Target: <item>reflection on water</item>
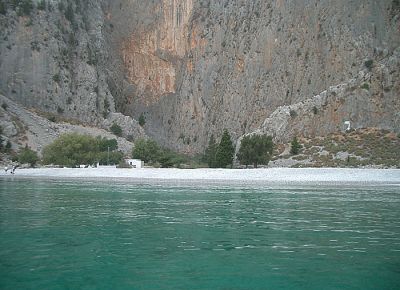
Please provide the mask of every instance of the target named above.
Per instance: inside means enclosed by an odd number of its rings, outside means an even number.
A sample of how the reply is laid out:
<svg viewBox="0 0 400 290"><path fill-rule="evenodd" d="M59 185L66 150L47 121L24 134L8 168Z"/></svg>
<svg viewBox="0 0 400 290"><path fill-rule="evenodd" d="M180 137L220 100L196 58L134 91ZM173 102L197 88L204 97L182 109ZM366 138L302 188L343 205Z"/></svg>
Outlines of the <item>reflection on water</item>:
<svg viewBox="0 0 400 290"><path fill-rule="evenodd" d="M74 288L163 289L400 289L400 199L398 187L318 188L307 187L299 188L259 187L197 186L145 185L135 184L38 180L0 180L0 289L59 289Z"/></svg>

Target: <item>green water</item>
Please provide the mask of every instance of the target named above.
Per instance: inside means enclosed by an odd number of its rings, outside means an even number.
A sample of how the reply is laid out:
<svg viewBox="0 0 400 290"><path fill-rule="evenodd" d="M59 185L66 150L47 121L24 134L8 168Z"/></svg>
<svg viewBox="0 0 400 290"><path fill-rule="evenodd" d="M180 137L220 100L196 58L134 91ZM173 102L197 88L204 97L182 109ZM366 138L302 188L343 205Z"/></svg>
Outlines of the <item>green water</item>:
<svg viewBox="0 0 400 290"><path fill-rule="evenodd" d="M332 186L328 188L298 187L284 187L200 185L146 185L107 181L62 181L0 178L0 289L400 289L400 187L371 187L345 188Z"/></svg>

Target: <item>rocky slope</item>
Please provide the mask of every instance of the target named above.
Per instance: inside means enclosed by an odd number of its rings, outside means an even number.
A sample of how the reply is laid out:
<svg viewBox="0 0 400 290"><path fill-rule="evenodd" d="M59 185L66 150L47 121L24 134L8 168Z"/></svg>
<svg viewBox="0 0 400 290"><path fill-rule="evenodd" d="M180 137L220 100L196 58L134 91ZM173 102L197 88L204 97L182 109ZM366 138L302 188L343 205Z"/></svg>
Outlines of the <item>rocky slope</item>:
<svg viewBox="0 0 400 290"><path fill-rule="evenodd" d="M31 111L24 109L18 104L0 95L0 102L2 105L0 108L0 118L4 136L11 142L13 150L17 151L18 148L27 146L41 155L42 149L51 143L63 133L73 132L81 134L90 135L94 137L101 136L110 139L116 139L118 143L118 150L122 151L126 156L130 156L133 145L133 143L128 141L124 138L115 136L110 132L100 128L62 122L55 123Z"/></svg>
<svg viewBox="0 0 400 290"><path fill-rule="evenodd" d="M291 144L281 144L276 147L273 157L267 167L341 167L374 168L400 168L400 135L386 130L381 130L372 128L366 129L359 129L348 132L337 132L329 134L323 137L305 138L300 138L301 147L298 154L294 155L290 153Z"/></svg>
<svg viewBox="0 0 400 290"><path fill-rule="evenodd" d="M218 137L225 127L230 131L235 141L242 135L253 131L270 133L283 141L294 135L324 135L341 128L344 120L350 120L355 127L369 126L399 131L399 57L400 35L399 0L324 1L260 0L152 0L148 1L126 0L72 0L64 1L50 0L46 9L34 8L29 15L21 15L19 10L8 5L0 16L0 91L9 98L22 105L80 120L98 126L107 126L114 121L113 113L118 112L128 116L126 129L132 126L140 130L134 120L142 114L146 117L145 132L164 145L189 153L203 152L211 133ZM126 118L119 114L117 122ZM287 117L293 109L295 116Z"/></svg>
<svg viewBox="0 0 400 290"><path fill-rule="evenodd" d="M266 134L272 136L276 142L288 142L294 136L314 137L326 135L333 132L345 131L349 125L351 129L370 127L399 131L400 125L400 103L397 97L400 90L399 76L400 58L400 49L396 49L391 57L386 58L381 61L371 65L371 68L360 71L357 76L343 83L331 87L317 95L297 103L278 107L263 123L258 129L248 134ZM237 143L237 150L240 148L240 137ZM343 123L348 122L348 126Z"/></svg>

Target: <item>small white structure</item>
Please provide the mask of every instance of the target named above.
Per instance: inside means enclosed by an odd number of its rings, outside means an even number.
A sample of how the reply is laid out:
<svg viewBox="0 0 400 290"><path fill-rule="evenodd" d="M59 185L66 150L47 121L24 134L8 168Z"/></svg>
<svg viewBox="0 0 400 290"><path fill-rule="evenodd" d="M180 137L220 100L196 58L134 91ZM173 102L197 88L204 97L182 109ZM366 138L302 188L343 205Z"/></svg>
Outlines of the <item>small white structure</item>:
<svg viewBox="0 0 400 290"><path fill-rule="evenodd" d="M143 168L144 166L144 161L143 161L139 159L125 159L126 164L127 164L133 167L134 168Z"/></svg>
<svg viewBox="0 0 400 290"><path fill-rule="evenodd" d="M345 128L346 133L347 131L348 133L351 129L351 122L350 121L346 121L345 120L344 125L348 127Z"/></svg>

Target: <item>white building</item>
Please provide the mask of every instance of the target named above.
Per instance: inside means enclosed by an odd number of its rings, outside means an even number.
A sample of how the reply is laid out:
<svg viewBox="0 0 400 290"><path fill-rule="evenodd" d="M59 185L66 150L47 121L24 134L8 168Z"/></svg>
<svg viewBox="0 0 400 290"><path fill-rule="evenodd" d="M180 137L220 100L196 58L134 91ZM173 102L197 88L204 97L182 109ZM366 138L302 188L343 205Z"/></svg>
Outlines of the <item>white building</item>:
<svg viewBox="0 0 400 290"><path fill-rule="evenodd" d="M143 168L144 166L144 161L143 161L139 159L125 159L126 164L127 164L133 167L134 168Z"/></svg>

